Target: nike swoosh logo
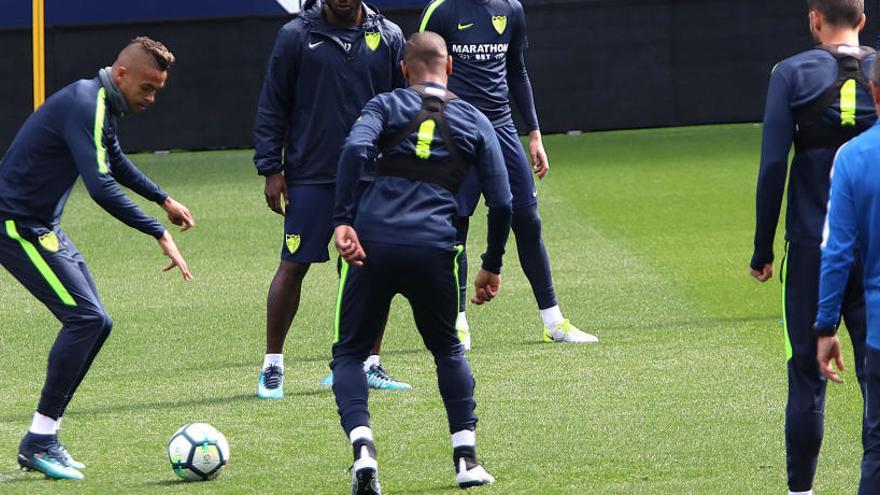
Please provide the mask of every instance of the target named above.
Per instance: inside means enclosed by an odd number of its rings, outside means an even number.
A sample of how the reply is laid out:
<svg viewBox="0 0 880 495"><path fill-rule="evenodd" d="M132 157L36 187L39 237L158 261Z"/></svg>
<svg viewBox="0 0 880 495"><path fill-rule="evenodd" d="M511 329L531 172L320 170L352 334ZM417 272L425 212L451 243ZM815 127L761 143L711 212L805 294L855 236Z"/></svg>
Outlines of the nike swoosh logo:
<svg viewBox="0 0 880 495"><path fill-rule="evenodd" d="M322 41L314 42L315 43L309 42L309 48L312 49L316 48L316 47L324 42L323 39Z"/></svg>
<svg viewBox="0 0 880 495"><path fill-rule="evenodd" d="M474 24L475 23L463 24L459 23L457 27L459 31L460 30L464 30L469 28L473 26Z"/></svg>

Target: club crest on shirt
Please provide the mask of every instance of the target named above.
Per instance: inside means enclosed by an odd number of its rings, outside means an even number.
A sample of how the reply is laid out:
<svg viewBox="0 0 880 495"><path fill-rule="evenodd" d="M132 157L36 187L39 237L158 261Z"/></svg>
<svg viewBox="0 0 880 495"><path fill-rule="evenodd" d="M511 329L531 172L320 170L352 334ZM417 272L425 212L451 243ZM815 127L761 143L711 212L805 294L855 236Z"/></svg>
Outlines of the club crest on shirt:
<svg viewBox="0 0 880 495"><path fill-rule="evenodd" d="M299 248L301 243L301 239L300 235L296 234L286 234L285 243L288 250L293 255Z"/></svg>
<svg viewBox="0 0 880 495"><path fill-rule="evenodd" d="M57 253L59 249L59 242L57 237L54 232L49 232L38 237L38 241L41 246L48 252L53 253Z"/></svg>
<svg viewBox="0 0 880 495"><path fill-rule="evenodd" d="M507 16L492 16L492 24L495 29L499 34L503 34L506 29L507 23Z"/></svg>
<svg viewBox="0 0 880 495"><path fill-rule="evenodd" d="M365 38L367 45L371 51L376 51L379 46L381 42L381 34L378 32L365 32Z"/></svg>

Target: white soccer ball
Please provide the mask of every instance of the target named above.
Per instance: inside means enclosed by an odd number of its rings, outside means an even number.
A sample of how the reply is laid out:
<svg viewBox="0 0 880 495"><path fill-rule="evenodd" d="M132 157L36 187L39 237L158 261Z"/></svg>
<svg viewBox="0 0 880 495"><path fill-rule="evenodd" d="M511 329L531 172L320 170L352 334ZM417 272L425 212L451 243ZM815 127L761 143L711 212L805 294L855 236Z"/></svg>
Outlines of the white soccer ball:
<svg viewBox="0 0 880 495"><path fill-rule="evenodd" d="M189 481L204 481L216 478L228 462L230 453L228 443L224 435L211 425L204 423L191 423L180 428L173 434L169 443L167 452L172 468L181 479Z"/></svg>

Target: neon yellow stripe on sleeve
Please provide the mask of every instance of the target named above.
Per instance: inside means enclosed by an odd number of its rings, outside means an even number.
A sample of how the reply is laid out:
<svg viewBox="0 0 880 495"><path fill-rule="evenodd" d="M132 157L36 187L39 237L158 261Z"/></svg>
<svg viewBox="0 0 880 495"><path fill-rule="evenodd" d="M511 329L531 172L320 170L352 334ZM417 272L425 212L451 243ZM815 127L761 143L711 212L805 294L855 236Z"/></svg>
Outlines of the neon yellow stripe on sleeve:
<svg viewBox="0 0 880 495"><path fill-rule="evenodd" d="M419 29L420 32L424 32L426 29L429 20L431 16L438 7L446 1L444 0L434 0L428 7L426 10Z"/></svg>
<svg viewBox="0 0 880 495"><path fill-rule="evenodd" d="M94 138L99 172L102 174L108 174L108 169L106 162L106 150L103 144L103 127L106 109L105 96L105 90L102 86L98 91L97 98L94 127Z"/></svg>

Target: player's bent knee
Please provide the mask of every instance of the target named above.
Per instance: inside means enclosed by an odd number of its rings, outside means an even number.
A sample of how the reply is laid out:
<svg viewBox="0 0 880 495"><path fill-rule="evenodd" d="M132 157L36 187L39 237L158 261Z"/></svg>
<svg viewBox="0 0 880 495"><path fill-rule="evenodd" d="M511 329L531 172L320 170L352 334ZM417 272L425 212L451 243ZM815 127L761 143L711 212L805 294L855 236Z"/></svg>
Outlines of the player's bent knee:
<svg viewBox="0 0 880 495"><path fill-rule="evenodd" d="M512 229L518 238L523 235L530 236L540 236L542 225L540 217L538 213L537 205L527 207L514 209L512 216Z"/></svg>

